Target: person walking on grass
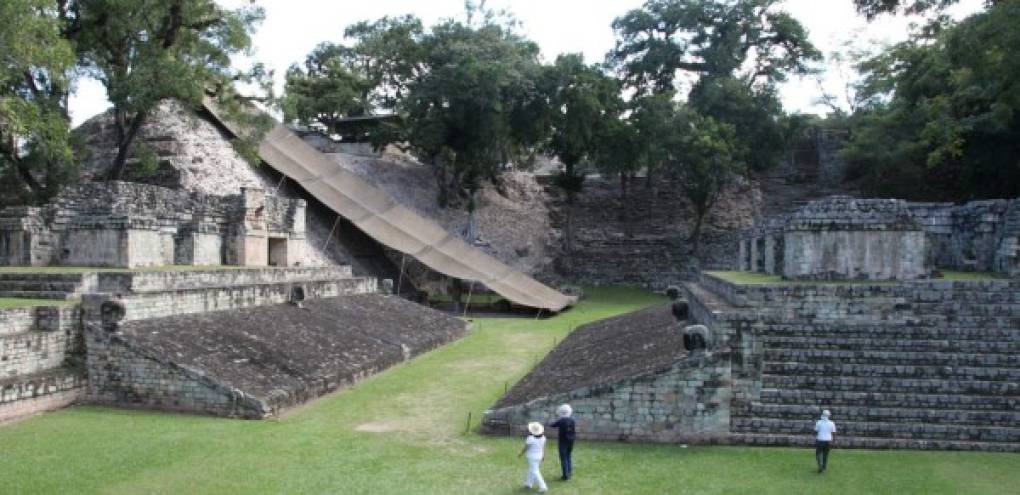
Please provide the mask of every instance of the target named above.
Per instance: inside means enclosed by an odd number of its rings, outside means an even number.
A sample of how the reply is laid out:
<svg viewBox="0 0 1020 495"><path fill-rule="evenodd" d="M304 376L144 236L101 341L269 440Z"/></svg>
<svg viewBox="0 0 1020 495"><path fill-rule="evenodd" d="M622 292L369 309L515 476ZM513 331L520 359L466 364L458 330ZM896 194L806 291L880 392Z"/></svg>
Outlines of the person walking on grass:
<svg viewBox="0 0 1020 495"><path fill-rule="evenodd" d="M528 467L528 473L525 482L525 488L532 489L537 485L538 490L543 493L547 491L547 486L540 472L540 466L544 456L544 448L546 439L544 436L544 428L542 424L538 422L530 422L527 427L530 434L527 438L525 444L518 457L526 456Z"/></svg>
<svg viewBox="0 0 1020 495"><path fill-rule="evenodd" d="M830 419L831 414L829 410L823 410L820 419L815 423L816 441L816 459L818 466L818 474L826 471L831 442L833 441L833 435L836 431L836 425Z"/></svg>
<svg viewBox="0 0 1020 495"><path fill-rule="evenodd" d="M563 404L557 410L558 419L551 422L546 426L557 428L558 449L563 481L569 480L572 475L572 462L571 458L574 442L576 437L575 428L575 422L572 416L572 407L568 404Z"/></svg>

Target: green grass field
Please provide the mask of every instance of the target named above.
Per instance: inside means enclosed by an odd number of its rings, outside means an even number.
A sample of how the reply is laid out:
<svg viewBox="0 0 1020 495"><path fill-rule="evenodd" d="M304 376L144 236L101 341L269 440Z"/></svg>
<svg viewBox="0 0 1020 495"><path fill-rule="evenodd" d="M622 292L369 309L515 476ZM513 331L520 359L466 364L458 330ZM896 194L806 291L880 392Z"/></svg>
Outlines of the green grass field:
<svg viewBox="0 0 1020 495"><path fill-rule="evenodd" d="M60 306L74 304L78 302L78 300L37 299L19 298L4 298L0 297L0 309L5 309L40 306Z"/></svg>
<svg viewBox="0 0 1020 495"><path fill-rule="evenodd" d="M478 416L502 394L506 383L517 381L559 340L578 324L664 301L640 291L595 290L575 309L549 320L489 319L475 321L472 333L462 340L363 381L354 388L313 402L277 421L247 421L80 406L0 427L0 493L200 494L205 493L270 494L392 494L520 494L526 463L516 457L522 440L482 436L476 433ZM813 452L805 449L677 446L580 442L575 451L575 480L560 483L554 445L550 445L543 471L553 493L600 494L728 493L783 494L824 493L909 494L1014 493L1020 482L1020 455L971 453L891 451L834 451L826 475L815 474ZM468 412L474 417L470 432L465 432Z"/></svg>

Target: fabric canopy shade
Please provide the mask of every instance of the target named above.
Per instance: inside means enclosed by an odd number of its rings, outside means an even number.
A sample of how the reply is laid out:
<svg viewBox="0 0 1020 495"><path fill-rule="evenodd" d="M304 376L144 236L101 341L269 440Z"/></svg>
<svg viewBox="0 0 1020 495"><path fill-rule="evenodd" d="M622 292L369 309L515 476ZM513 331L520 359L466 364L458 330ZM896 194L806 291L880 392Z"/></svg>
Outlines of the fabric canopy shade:
<svg viewBox="0 0 1020 495"><path fill-rule="evenodd" d="M438 224L399 204L386 193L331 160L278 122L259 145L259 155L264 162L301 186L317 199L383 245L411 256L435 271L462 280L479 282L511 302L524 306L558 312L575 303L577 298L565 295L512 268L447 231ZM214 102L207 99L204 107L226 128L238 135L236 125L221 117Z"/></svg>

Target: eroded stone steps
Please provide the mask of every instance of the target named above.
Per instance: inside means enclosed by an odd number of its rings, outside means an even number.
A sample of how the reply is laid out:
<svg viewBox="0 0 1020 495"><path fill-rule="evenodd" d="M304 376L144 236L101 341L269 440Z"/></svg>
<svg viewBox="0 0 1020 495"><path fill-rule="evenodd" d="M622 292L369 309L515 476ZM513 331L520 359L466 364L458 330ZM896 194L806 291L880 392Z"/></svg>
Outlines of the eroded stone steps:
<svg viewBox="0 0 1020 495"><path fill-rule="evenodd" d="M785 391L812 391L853 392L866 393L879 392L901 394L965 394L1007 396L1011 395L1020 397L1020 383L1007 381L985 381L968 379L962 380L884 378L796 376L763 375L762 386L766 389L781 389Z"/></svg>
<svg viewBox="0 0 1020 495"><path fill-rule="evenodd" d="M872 449L921 449L967 451L1008 452L1020 452L1020 443L1012 442L984 442L947 440L857 437L838 434L833 446L837 448ZM814 434L793 435L764 433L741 433L731 435L731 442L740 444L764 446L786 446L811 448L815 445Z"/></svg>
<svg viewBox="0 0 1020 495"><path fill-rule="evenodd" d="M45 291L68 292L76 292L80 286L80 282L66 281L57 281L45 280L41 281L27 280L9 280L5 281L0 281L0 292L5 291Z"/></svg>
<svg viewBox="0 0 1020 495"><path fill-rule="evenodd" d="M969 325L957 323L949 325L890 325L883 322L869 322L864 324L836 323L789 324L769 324L756 332L761 338L782 337L833 337L854 338L939 339L986 340L1011 339L1020 335L1020 325L1006 325L997 327Z"/></svg>
<svg viewBox="0 0 1020 495"><path fill-rule="evenodd" d="M1020 443L1020 427L1010 427L909 423L895 423L864 421L844 421L837 422L838 434L850 437L862 437L917 440L972 441L993 443L997 442ZM767 432L775 434L809 434L813 432L814 419L791 420L768 418L737 418L731 418L731 431L737 433L756 433Z"/></svg>
<svg viewBox="0 0 1020 495"><path fill-rule="evenodd" d="M867 364L802 363L798 362L790 363L764 362L763 373L777 375L810 376L846 376L869 377L914 378L971 379L994 381L1000 380L1013 381L1020 381L1020 369L1010 368L995 368L964 366L891 365Z"/></svg>
<svg viewBox="0 0 1020 495"><path fill-rule="evenodd" d="M838 407L797 404L771 404L753 403L746 412L735 416L803 421L816 419L822 409L829 408L840 421L898 423L917 423L1009 427L1020 427L1020 411L1012 410L988 410L940 409L860 406L844 406Z"/></svg>
<svg viewBox="0 0 1020 495"><path fill-rule="evenodd" d="M863 351L867 350L882 351L956 353L1005 354L1020 354L1020 330L999 332L999 334L981 338L977 331L962 337L974 337L974 340L959 338L940 338L936 335L931 338L913 338L909 336L900 339L878 338L849 338L840 336L822 337L779 337L767 336L762 339L762 345L765 350L804 350Z"/></svg>
<svg viewBox="0 0 1020 495"><path fill-rule="evenodd" d="M797 405L812 404L824 407L856 406L887 407L936 408L979 410L1013 410L1020 407L1020 396L1014 395L940 393L927 394L921 393L875 391L834 391L774 389L762 389L759 402L763 403Z"/></svg>
<svg viewBox="0 0 1020 495"><path fill-rule="evenodd" d="M962 353L958 352L894 351L867 349L853 350L765 348L764 361L770 363L841 364L906 365L984 367L1007 368L1020 368L1020 354L998 353Z"/></svg>
<svg viewBox="0 0 1020 495"><path fill-rule="evenodd" d="M0 298L33 299L58 300L68 300L76 298L77 294L72 292L48 291L8 291L0 290Z"/></svg>

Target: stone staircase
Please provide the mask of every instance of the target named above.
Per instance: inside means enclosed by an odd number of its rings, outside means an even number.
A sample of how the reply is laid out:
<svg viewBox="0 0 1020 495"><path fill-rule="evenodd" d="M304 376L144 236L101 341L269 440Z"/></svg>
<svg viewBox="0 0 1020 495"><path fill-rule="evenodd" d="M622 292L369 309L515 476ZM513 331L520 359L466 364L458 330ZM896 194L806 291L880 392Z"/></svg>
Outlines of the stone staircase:
<svg viewBox="0 0 1020 495"><path fill-rule="evenodd" d="M923 282L895 307L906 319L841 322L837 319L802 318L758 325L754 332L763 353L759 396L733 402L730 430L737 442L761 445L810 445L813 441L813 423L822 409L830 409L839 429L836 444L842 447L873 448L926 448L959 450L1020 451L1020 283L1004 281L998 284L978 283L973 288L953 283L953 290L925 291ZM870 301L863 299L844 304L860 309L868 307Z"/></svg>
<svg viewBox="0 0 1020 495"><path fill-rule="evenodd" d="M0 297L61 300L77 299L82 293L91 291L95 287L96 273L30 273L10 272L8 273L0 273Z"/></svg>

